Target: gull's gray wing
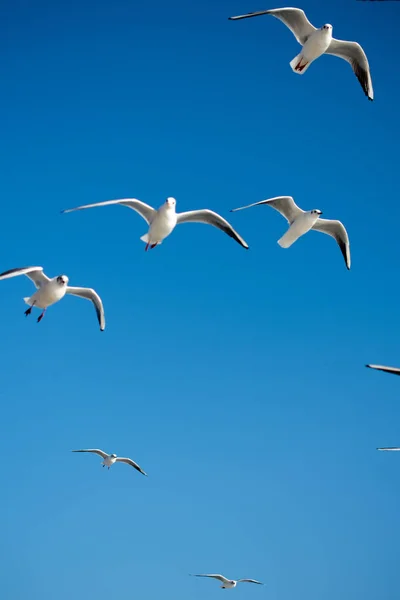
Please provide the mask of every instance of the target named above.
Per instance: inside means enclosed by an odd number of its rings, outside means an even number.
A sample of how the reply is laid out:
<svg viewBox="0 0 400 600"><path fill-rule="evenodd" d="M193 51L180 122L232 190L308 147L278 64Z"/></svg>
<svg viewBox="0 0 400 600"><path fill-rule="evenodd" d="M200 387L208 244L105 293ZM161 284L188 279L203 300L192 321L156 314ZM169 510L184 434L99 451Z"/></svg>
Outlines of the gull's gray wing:
<svg viewBox="0 0 400 600"><path fill-rule="evenodd" d="M103 451L99 449L81 449L79 450L72 450L72 452L85 452L98 454L100 456L104 459L109 455Z"/></svg>
<svg viewBox="0 0 400 600"><path fill-rule="evenodd" d="M128 207L134 210L144 218L149 225L157 211L153 208L145 203L139 200L135 199L119 199L117 200L113 200L97 203L85 205L61 211L63 213L67 213L80 210L102 206L116 204L120 204Z"/></svg>
<svg viewBox="0 0 400 600"><path fill-rule="evenodd" d="M356 76L359 81L364 92L368 99L372 101L374 97L372 82L368 60L363 48L356 42L344 41L333 38L325 53L339 57L347 61L351 66Z"/></svg>
<svg viewBox="0 0 400 600"><path fill-rule="evenodd" d="M40 288L42 285L50 280L43 272L43 267L31 267L25 267L12 269L4 272L0 274L0 280L9 278L21 275L25 275L31 279L36 287L36 288Z"/></svg>
<svg viewBox="0 0 400 600"><path fill-rule="evenodd" d="M234 212L258 205L263 205L265 204L270 206L279 212L283 216L284 216L290 225L292 224L297 217L305 212L297 206L292 197L288 196L282 196L280 197L276 197L258 202L231 210L231 212Z"/></svg>
<svg viewBox="0 0 400 600"><path fill-rule="evenodd" d="M132 459L128 458L118 457L116 458L116 462L122 462L127 464L133 467L141 473L147 476L147 473L144 472L137 463L135 463Z"/></svg>
<svg viewBox="0 0 400 600"><path fill-rule="evenodd" d="M211 225L221 230L236 241L245 248L248 249L248 245L244 240L233 228L226 220L216 213L208 209L204 209L200 210L190 211L181 213L177 213L177 224L191 222L203 223Z"/></svg>
<svg viewBox="0 0 400 600"><path fill-rule="evenodd" d="M377 450L382 451L400 451L400 447L385 447L381 448L377 448Z"/></svg>
<svg viewBox="0 0 400 600"><path fill-rule="evenodd" d="M247 582L261 585L265 585L263 583L256 580L250 579L239 579L238 582Z"/></svg>
<svg viewBox="0 0 400 600"><path fill-rule="evenodd" d="M226 578L220 574L196 574L191 576L202 577L214 578L224 583L228 583L230 580Z"/></svg>
<svg viewBox="0 0 400 600"><path fill-rule="evenodd" d="M313 230L318 231L325 233L329 235L335 239L339 246L345 261L348 270L351 265L350 249L350 245L348 235L346 229L340 221L323 219L319 218L315 223L312 228Z"/></svg>
<svg viewBox="0 0 400 600"><path fill-rule="evenodd" d="M104 331L105 327L105 317L103 305L101 299L98 295L94 290L90 288L74 287L67 286L66 293L80 297L91 301L95 308L101 331Z"/></svg>
<svg viewBox="0 0 400 600"><path fill-rule="evenodd" d="M304 45L307 40L316 29L308 20L303 10L291 7L283 8L260 11L232 17L229 17L229 20L236 20L263 15L272 15L284 23L292 32L299 44Z"/></svg>
<svg viewBox="0 0 400 600"><path fill-rule="evenodd" d="M400 368L398 368L386 366L379 365L367 364L366 367L377 370L379 370L397 375L400 375Z"/></svg>

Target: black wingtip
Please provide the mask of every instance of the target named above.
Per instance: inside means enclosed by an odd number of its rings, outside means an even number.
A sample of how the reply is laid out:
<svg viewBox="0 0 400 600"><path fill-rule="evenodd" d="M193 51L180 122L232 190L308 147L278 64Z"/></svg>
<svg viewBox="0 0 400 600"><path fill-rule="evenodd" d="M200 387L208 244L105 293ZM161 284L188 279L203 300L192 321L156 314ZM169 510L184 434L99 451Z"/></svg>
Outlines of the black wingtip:
<svg viewBox="0 0 400 600"><path fill-rule="evenodd" d="M365 367L367 368L371 368L371 365L370 364L366 364Z"/></svg>

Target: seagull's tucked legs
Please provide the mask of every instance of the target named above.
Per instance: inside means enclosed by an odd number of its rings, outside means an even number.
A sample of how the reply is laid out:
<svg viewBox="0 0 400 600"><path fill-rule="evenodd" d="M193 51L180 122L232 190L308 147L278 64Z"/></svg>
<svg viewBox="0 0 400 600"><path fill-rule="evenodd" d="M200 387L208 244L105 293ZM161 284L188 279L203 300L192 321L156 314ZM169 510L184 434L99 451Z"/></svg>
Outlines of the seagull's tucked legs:
<svg viewBox="0 0 400 600"><path fill-rule="evenodd" d="M300 72L300 73L304 70L308 63L304 59L302 56L297 64L294 68L294 70ZM305 62L302 64L303 60Z"/></svg>

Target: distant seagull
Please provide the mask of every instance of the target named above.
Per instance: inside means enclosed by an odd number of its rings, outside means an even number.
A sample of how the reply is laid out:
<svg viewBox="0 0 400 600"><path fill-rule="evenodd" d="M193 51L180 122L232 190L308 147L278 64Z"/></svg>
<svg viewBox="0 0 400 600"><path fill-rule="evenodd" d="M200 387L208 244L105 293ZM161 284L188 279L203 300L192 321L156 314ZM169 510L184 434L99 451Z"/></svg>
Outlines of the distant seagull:
<svg viewBox="0 0 400 600"><path fill-rule="evenodd" d="M102 463L103 468L107 465L108 469L116 462L122 462L127 464L133 467L141 473L146 476L148 475L141 469L139 465L129 458L117 457L117 454L110 454L110 455L99 449L83 449L79 450L74 450L71 452L86 452L98 454L100 456L104 459Z"/></svg>
<svg viewBox="0 0 400 600"><path fill-rule="evenodd" d="M287 220L290 226L288 230L283 237L278 240L278 244L284 248L288 248L300 237L312 229L329 235L335 239L340 248L346 263L347 269L350 269L351 260L350 257L350 246L347 232L341 221L333 220L320 219L321 210L315 209L305 212L297 206L292 197L288 196L282 196L265 200L231 210L233 212L254 206L266 204L270 206L282 214Z"/></svg>
<svg viewBox="0 0 400 600"><path fill-rule="evenodd" d="M224 591L225 589L229 590L237 586L238 583L255 583L258 585L265 585L259 581L255 579L237 579L236 581L233 579L228 579L222 575L192 575L192 577L211 577L214 579L218 579L222 583L221 587Z"/></svg>
<svg viewBox="0 0 400 600"><path fill-rule="evenodd" d="M366 96L372 101L374 97L373 89L368 60L361 46L356 42L338 40L332 37L332 25L326 24L317 29L309 22L303 10L296 8L289 7L262 11L228 18L232 20L236 20L268 14L273 16L280 20L291 30L299 44L303 46L302 51L290 63L292 70L299 74L303 74L313 61L325 53L342 58L350 64L363 89Z"/></svg>
<svg viewBox="0 0 400 600"><path fill-rule="evenodd" d="M367 364L366 367L372 369L379 370L397 375L400 375L400 368L377 365Z"/></svg>
<svg viewBox="0 0 400 600"><path fill-rule="evenodd" d="M204 577L213 578L218 580L223 583L220 587L223 589L231 589L236 587L237 583L242 582L255 583L253 584L263 585L263 583L256 580L251 579L247 579L231 580L226 578L222 575L218 574L199 574L192 576L199 577Z"/></svg>
<svg viewBox="0 0 400 600"><path fill-rule="evenodd" d="M377 450L382 451L400 451L400 447L385 447L381 448L377 448Z"/></svg>
<svg viewBox="0 0 400 600"><path fill-rule="evenodd" d="M51 279L46 276L43 272L43 267L27 267L12 269L0 274L0 280L6 279L21 275L25 275L30 278L38 289L31 297L25 297L23 301L31 307L24 312L27 317L31 312L33 307L44 309L36 322L40 322L44 316L47 308L60 300L67 294L77 296L91 301L95 308L101 331L105 330L105 318L103 306L101 299L93 289L67 286L69 279L66 275L60 275Z"/></svg>
<svg viewBox="0 0 400 600"><path fill-rule="evenodd" d="M146 245L145 250L147 251L149 247L153 248L161 244L164 239L171 234L177 224L191 222L203 223L211 225L221 230L248 250L248 245L226 220L216 213L208 209L198 210L180 213L176 213L176 199L169 197L161 207L157 210L146 204L136 199L124 199L107 201L93 204L86 205L61 211L64 213L113 204L120 204L128 207L140 214L149 225L148 233L140 238Z"/></svg>

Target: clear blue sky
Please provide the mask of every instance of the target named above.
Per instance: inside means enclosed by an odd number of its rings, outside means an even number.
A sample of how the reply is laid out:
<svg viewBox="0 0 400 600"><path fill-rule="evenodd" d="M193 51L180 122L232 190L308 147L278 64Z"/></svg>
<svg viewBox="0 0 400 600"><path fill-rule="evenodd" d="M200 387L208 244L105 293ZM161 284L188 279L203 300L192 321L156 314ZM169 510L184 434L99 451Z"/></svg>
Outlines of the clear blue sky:
<svg viewBox="0 0 400 600"><path fill-rule="evenodd" d="M274 6L259 0L139 2L124 0L43 1L5 0L0 6L1 96L2 114L0 154L2 225L0 269L41 264L50 276L66 273L72 285L93 286L103 298L108 327L100 334L92 305L71 297L49 309L39 326L34 315L25 320L23 299L34 288L26 277L0 283L2 366L0 437L1 469L1 597L8 600L95 600L217 599L227 592L239 599L297 600L399 600L400 456L375 452L376 445L400 445L400 378L364 369L367 361L400 366L398 191L399 117L398 26L400 3L307 0L301 5L316 26L332 22L335 37L361 42L370 61L376 100L369 103L347 63L324 56L301 78L293 74L288 64L300 48L281 22L267 17L230 23L228 16ZM217 230L200 225L182 225L158 249L144 253L145 221L126 208L115 206L61 216L62 208L122 197L136 197L157 207L170 195L177 199L178 211L209 207L228 217L251 247L248 252ZM334 240L312 232L284 251L276 243L287 227L282 217L265 206L230 215L230 208L288 193L305 209L317 208L346 224L351 241L352 269L348 272ZM73 448L97 447L134 458L149 474L148 479L122 464L103 470L98 456L70 454ZM232 578L249 577L266 581L266 587L246 586L223 593L216 582L187 577L200 572L221 572Z"/></svg>

